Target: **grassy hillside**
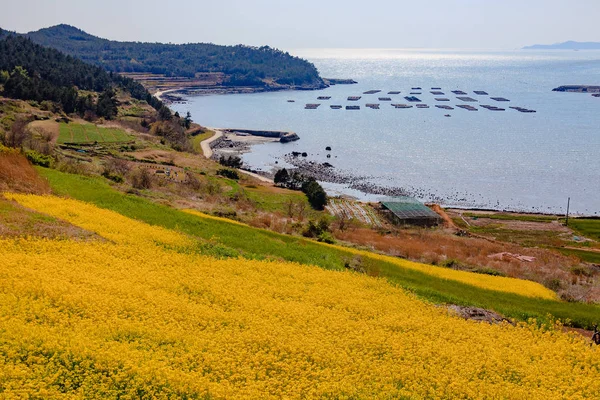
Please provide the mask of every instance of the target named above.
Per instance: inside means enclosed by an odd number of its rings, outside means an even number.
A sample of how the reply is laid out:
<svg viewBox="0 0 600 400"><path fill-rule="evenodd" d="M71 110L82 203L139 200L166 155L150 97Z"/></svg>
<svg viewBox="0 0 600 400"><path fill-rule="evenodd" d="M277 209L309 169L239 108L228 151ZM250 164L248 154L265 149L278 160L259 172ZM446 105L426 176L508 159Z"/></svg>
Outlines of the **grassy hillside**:
<svg viewBox="0 0 600 400"><path fill-rule="evenodd" d="M303 239L222 221L217 221L193 215L151 202L136 196L123 194L111 188L104 180L61 173L54 170L40 169L41 174L47 178L56 193L92 203L100 207L112 210L131 218L168 229L174 229L203 240L203 250L209 254L224 257L239 255L249 259L266 259L283 260L320 266L327 269L342 270L347 266L364 270L369 275L383 277L423 297L436 302L475 306L494 310L504 315L522 320L530 318L546 319L548 315L567 321L578 327L590 327L599 319L600 307L587 304L565 302L531 297L501 291L501 283L496 290L489 290L454 279L446 279L430 272L427 268L417 269L408 267L402 260L371 255L365 252L333 246L329 246ZM478 274L468 274L474 277L496 278Z"/></svg>

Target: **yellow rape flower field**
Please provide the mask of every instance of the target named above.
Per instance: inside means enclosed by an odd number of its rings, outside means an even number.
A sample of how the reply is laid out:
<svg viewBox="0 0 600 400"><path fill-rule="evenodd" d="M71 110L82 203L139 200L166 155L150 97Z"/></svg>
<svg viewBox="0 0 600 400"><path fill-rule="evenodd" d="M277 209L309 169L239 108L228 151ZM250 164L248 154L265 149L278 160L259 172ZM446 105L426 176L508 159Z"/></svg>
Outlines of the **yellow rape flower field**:
<svg viewBox="0 0 600 400"><path fill-rule="evenodd" d="M551 329L543 330L531 325L492 325L463 320L382 280L350 272L336 272L299 264L238 259L219 260L193 253L193 240L177 232L151 226L81 202L53 197L6 195L29 208L58 217L100 235L106 240L90 241L34 239L0 239L0 398L335 398L421 398L600 399L600 351L578 336Z"/></svg>

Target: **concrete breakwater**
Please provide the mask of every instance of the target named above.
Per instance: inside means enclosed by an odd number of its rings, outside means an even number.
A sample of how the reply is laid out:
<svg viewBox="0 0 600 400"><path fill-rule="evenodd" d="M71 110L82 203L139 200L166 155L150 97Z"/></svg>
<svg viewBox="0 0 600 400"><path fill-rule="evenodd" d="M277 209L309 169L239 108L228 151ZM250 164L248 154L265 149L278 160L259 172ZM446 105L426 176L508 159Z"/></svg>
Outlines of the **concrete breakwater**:
<svg viewBox="0 0 600 400"><path fill-rule="evenodd" d="M280 143L286 143L299 140L299 136L295 132L276 131L260 130L238 129L223 129L222 131L225 133L229 133L239 135L246 135L262 137L271 138L279 138Z"/></svg>

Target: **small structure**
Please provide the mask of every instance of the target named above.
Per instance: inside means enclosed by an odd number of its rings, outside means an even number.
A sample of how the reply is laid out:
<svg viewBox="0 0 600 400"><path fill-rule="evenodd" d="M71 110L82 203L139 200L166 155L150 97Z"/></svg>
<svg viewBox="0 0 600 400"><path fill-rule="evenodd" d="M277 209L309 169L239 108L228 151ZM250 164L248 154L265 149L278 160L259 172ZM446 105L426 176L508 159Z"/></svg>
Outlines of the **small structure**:
<svg viewBox="0 0 600 400"><path fill-rule="evenodd" d="M382 210L395 225L401 225L436 226L443 220L440 216L432 210L419 201L411 197L400 196L402 197L391 197L381 201Z"/></svg>

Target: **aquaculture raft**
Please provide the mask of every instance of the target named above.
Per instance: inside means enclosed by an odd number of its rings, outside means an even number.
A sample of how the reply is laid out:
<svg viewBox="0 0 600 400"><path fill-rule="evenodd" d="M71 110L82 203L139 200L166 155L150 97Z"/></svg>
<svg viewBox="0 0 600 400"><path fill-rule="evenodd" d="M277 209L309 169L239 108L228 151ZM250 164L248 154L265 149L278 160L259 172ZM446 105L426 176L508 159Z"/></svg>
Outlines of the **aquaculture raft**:
<svg viewBox="0 0 600 400"><path fill-rule="evenodd" d="M504 110L506 109L495 106L489 105L481 105L481 107L487 109L491 111L506 111Z"/></svg>
<svg viewBox="0 0 600 400"><path fill-rule="evenodd" d="M465 102L478 102L478 100L472 98L467 96L460 96L456 98L458 99Z"/></svg>

